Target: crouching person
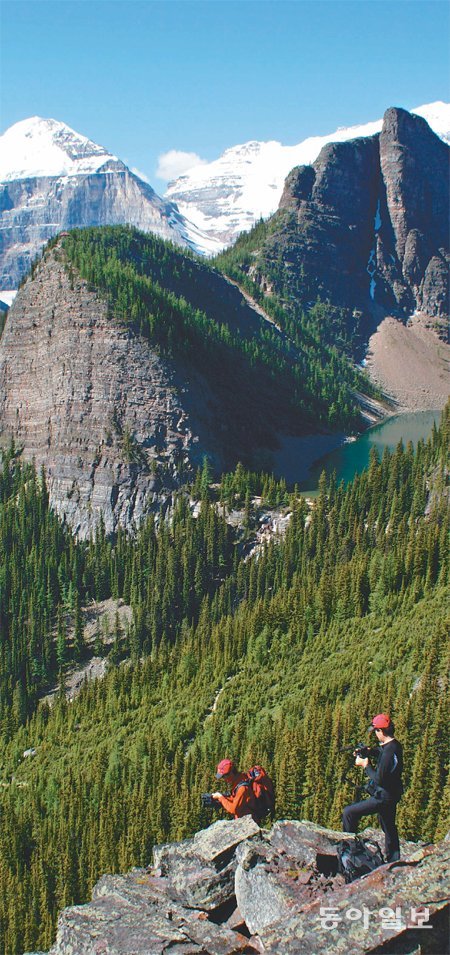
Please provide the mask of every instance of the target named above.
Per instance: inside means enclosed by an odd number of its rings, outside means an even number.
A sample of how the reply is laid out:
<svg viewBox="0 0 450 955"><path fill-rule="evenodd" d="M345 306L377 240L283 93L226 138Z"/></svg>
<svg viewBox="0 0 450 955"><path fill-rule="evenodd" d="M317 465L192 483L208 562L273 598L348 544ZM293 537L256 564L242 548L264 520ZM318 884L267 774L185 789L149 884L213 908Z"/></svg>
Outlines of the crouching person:
<svg viewBox="0 0 450 955"><path fill-rule="evenodd" d="M225 758L217 765L216 779L223 781L230 789L230 793L226 796L219 792L212 793L212 797L216 801L230 814L236 819L248 815L252 815L256 822L260 821L255 817L256 803L251 782L247 773L240 773L232 760Z"/></svg>

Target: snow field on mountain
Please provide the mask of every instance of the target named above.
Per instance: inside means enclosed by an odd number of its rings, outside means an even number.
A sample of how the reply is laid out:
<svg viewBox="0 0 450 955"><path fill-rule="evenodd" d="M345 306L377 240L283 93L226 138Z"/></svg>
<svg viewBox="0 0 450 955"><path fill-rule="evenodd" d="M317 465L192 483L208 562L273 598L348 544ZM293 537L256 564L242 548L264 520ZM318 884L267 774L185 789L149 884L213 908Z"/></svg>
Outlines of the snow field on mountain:
<svg viewBox="0 0 450 955"><path fill-rule="evenodd" d="M33 117L22 121L9 128L0 138L0 182L12 181L17 179L41 177L80 175L94 173L106 162L117 158L106 150L70 128L64 123L38 117Z"/></svg>

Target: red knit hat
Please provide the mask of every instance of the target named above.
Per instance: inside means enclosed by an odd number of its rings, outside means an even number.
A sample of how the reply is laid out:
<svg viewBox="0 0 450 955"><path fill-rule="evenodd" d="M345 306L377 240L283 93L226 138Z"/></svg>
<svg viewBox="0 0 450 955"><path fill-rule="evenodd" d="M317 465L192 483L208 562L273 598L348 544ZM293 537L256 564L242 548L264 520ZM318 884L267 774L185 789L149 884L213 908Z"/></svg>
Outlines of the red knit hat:
<svg viewBox="0 0 450 955"><path fill-rule="evenodd" d="M389 715L385 713L381 713L376 715L372 720L372 724L369 728L369 733L377 729L387 729L391 724L391 719Z"/></svg>
<svg viewBox="0 0 450 955"><path fill-rule="evenodd" d="M226 758L219 762L217 767L216 778L219 779L231 773L232 772L236 772L236 768L232 760L228 758Z"/></svg>

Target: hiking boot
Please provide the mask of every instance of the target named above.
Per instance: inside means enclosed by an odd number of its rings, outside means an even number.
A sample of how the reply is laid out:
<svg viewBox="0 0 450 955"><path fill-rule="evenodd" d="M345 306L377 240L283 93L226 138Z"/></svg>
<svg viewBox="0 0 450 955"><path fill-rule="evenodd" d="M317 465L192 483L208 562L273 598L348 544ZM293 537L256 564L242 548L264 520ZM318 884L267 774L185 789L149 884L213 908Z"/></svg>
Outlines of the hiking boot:
<svg viewBox="0 0 450 955"><path fill-rule="evenodd" d="M387 863L397 862L400 861L400 851L396 851L392 853L387 857Z"/></svg>

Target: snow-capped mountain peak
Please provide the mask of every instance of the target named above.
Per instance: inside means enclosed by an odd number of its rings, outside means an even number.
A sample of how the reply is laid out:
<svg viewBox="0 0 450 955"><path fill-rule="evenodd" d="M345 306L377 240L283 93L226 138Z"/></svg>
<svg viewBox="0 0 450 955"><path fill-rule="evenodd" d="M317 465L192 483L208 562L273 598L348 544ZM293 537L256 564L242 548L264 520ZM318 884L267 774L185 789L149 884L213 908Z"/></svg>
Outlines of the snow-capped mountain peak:
<svg viewBox="0 0 450 955"><path fill-rule="evenodd" d="M229 148L216 160L193 167L177 180L169 183L165 196L176 203L181 212L186 215L204 232L225 245L231 244L241 232L249 230L260 217L267 218L278 208L286 176L295 166L312 164L324 146L331 142L340 142L373 135L381 131L383 120L379 119L360 125L339 128L324 136L312 136L293 146L287 146L275 141L262 142L252 141ZM437 102L416 107L412 112L422 116L441 139L450 143L450 104Z"/></svg>
<svg viewBox="0 0 450 955"><path fill-rule="evenodd" d="M75 228L126 223L198 252L212 254L220 249L220 244L212 237L206 236L179 211L174 204L158 196L149 184L135 174L119 159L104 148L59 121L35 116L15 124L0 137L0 225L2 244L0 259L0 287L9 290L15 287L45 243L59 231Z"/></svg>
<svg viewBox="0 0 450 955"><path fill-rule="evenodd" d="M107 162L118 159L104 148L78 133L62 122L35 116L19 122L10 127L0 138L0 181L4 182L41 177L82 175L94 173Z"/></svg>

